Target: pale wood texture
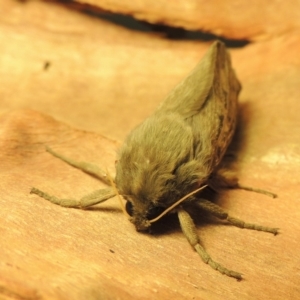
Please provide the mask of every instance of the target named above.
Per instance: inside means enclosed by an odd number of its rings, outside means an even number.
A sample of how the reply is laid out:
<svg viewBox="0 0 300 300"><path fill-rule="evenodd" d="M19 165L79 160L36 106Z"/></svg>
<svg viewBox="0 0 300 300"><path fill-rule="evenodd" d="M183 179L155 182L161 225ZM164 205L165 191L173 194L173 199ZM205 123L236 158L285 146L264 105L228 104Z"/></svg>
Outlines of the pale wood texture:
<svg viewBox="0 0 300 300"><path fill-rule="evenodd" d="M242 191L227 191L217 196L217 202L234 216L250 221L280 228L279 236L243 230L208 220L201 215L196 220L202 243L216 261L244 274L244 281L238 282L220 274L204 264L188 244L180 230L176 217L170 217L157 224L154 235L138 234L123 215L115 198L91 210L81 210L61 208L28 193L32 185L61 197L80 197L105 185L97 180L67 165L45 152L45 144L75 159L86 160L108 168L113 174L115 155L119 143L102 136L122 141L130 129L150 114L171 88L193 68L208 48L209 43L167 40L149 33L136 32L52 3L35 1L20 2L9 0L0 0L0 23L0 173L0 299L279 299L296 299L300 297L300 204L299 200L300 134L300 121L298 114L300 107L300 36L291 33L231 51L233 63L243 87L240 99L240 126L233 145L234 153L237 157L237 168L242 183L276 192L280 197L275 199Z"/></svg>
<svg viewBox="0 0 300 300"><path fill-rule="evenodd" d="M300 27L300 2L297 0L286 1L282 0L277 1L269 0L262 1L258 0L247 1L241 0L213 0L209 1L201 0L162 0L158 1L146 0L131 1L129 0L77 0L78 3L82 3L89 4L95 7L114 12L131 15L138 19L146 21L155 24L163 24L174 27L180 27L191 30L200 30L220 36L232 39L261 40L268 39L284 34L299 33Z"/></svg>

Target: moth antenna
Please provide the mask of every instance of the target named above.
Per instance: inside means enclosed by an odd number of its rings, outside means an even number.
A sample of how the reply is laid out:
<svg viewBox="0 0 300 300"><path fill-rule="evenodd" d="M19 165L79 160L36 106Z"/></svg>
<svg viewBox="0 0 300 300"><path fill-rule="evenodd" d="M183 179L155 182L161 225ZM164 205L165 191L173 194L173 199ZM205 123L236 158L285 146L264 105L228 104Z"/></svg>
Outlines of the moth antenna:
<svg viewBox="0 0 300 300"><path fill-rule="evenodd" d="M153 223L157 221L163 217L166 214L177 206L185 200L191 196L202 190L208 186L209 185L205 185L191 192L180 199L165 210L158 216L155 218L151 220L148 221L151 223Z"/></svg>
<svg viewBox="0 0 300 300"><path fill-rule="evenodd" d="M110 175L110 172L109 174L107 167L106 170L107 177L115 193L116 194L120 204L122 210L125 216L126 215L128 219L130 217L126 210L119 193L116 187L115 183Z"/></svg>

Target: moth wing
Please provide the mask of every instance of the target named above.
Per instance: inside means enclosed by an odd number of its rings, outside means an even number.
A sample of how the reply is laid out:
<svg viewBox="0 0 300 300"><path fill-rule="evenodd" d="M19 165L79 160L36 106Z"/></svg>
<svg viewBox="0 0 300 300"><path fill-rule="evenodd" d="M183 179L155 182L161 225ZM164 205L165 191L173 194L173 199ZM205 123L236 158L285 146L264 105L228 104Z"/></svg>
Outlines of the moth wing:
<svg viewBox="0 0 300 300"><path fill-rule="evenodd" d="M185 118L191 117L195 114L199 113L210 94L215 80L217 64L227 56L225 45L219 41L215 41L199 63L191 73L176 86L158 108L159 111L175 111Z"/></svg>
<svg viewBox="0 0 300 300"><path fill-rule="evenodd" d="M193 71L173 89L166 99L157 110L166 114L172 112L178 113L192 129L194 141L195 157L196 162L202 165L204 173L209 176L219 164L223 157L235 131L237 116L237 101L239 92L241 88L240 84L236 77L234 70L232 69L230 56L222 42L216 41L212 45L203 58Z"/></svg>
<svg viewBox="0 0 300 300"><path fill-rule="evenodd" d="M202 103L203 99L201 99L202 106L196 113L196 106L191 106L189 112L185 112L184 116L186 121L192 128L194 136L196 160L202 163L206 168L208 174L212 173L219 164L223 157L232 139L236 127L238 103L238 97L241 87L233 69L232 69L230 56L223 43L217 42L214 46L211 55L211 65L212 69L205 70L213 73L212 82L210 82L210 89L207 95L204 103ZM195 91L195 97L198 95Z"/></svg>

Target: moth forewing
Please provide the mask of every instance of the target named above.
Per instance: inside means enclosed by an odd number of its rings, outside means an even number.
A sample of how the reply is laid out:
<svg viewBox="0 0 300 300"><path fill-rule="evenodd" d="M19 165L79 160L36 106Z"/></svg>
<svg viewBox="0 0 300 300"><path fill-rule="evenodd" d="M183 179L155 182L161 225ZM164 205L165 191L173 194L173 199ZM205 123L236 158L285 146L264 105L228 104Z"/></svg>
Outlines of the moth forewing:
<svg viewBox="0 0 300 300"><path fill-rule="evenodd" d="M203 58L193 71L181 82L176 86L156 111L166 113L175 112L179 114L193 132L193 141L195 152L194 158L205 167L205 178L217 167L222 159L231 140L235 130L237 119L237 108L238 96L241 86L232 68L230 56L223 43L217 41L212 45Z"/></svg>
<svg viewBox="0 0 300 300"><path fill-rule="evenodd" d="M226 50L224 44L219 42L215 42L206 53L202 59L189 75L178 84L168 95L165 100L161 103L157 109L157 111L162 111L166 113L171 111L179 113L182 117L189 117L199 112L209 96L213 87L214 79L216 75L218 76L215 71L217 62L220 60L220 56L223 55Z"/></svg>
<svg viewBox="0 0 300 300"><path fill-rule="evenodd" d="M193 131L196 151L195 157L199 164L206 166L207 175L214 171L222 159L230 143L235 130L237 118L237 110L238 96L241 86L231 66L231 60L224 44L216 41L211 47L211 51L207 52L211 56L205 56L204 61L211 60L211 66L202 73L195 72L194 76L200 81L202 77L210 76L212 79L209 92L202 107L196 111L191 109L189 113L183 114L183 117L190 116L190 118L186 118L186 122L190 125ZM212 72L209 76L208 72ZM201 68L202 72L205 69Z"/></svg>

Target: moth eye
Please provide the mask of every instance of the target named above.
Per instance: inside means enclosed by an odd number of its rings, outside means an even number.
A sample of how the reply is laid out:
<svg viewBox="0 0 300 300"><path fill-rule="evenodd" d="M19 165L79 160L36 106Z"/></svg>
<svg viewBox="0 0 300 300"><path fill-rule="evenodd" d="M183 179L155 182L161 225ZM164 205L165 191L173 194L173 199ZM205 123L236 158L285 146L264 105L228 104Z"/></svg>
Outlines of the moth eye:
<svg viewBox="0 0 300 300"><path fill-rule="evenodd" d="M133 215L133 206L131 202L130 201L126 201L126 203L125 208L127 213L131 216Z"/></svg>
<svg viewBox="0 0 300 300"><path fill-rule="evenodd" d="M150 220L154 219L155 218L161 214L165 209L164 207L155 206L151 208L150 208L147 214L147 219Z"/></svg>

